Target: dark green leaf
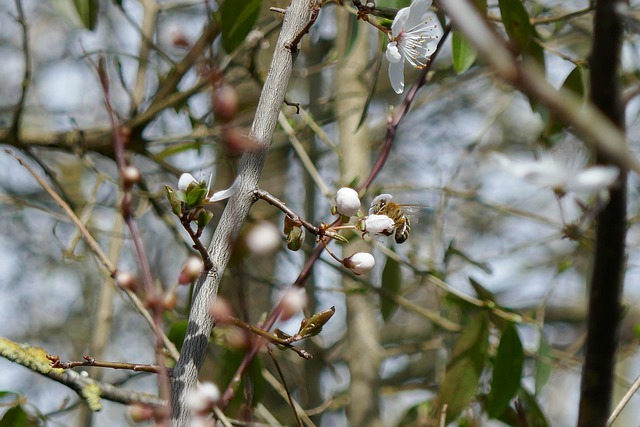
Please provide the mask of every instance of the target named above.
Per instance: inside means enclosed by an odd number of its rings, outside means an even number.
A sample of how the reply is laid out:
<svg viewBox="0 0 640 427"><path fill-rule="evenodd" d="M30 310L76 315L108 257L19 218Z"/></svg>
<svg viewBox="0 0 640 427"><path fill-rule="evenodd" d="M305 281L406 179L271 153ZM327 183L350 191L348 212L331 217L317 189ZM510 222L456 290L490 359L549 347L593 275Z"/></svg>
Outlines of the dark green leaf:
<svg viewBox="0 0 640 427"><path fill-rule="evenodd" d="M438 398L438 403L435 416L439 417L443 407L446 403L447 423L457 418L460 413L468 405L475 395L481 375L488 357L488 316L486 312L482 312L467 325L465 330L458 339L446 371L444 379L440 387Z"/></svg>
<svg viewBox="0 0 640 427"><path fill-rule="evenodd" d="M549 359L551 348L545 336L543 331L540 332L540 340L538 352L536 360L535 387L536 396L540 394L542 389L548 380L552 370L552 366Z"/></svg>
<svg viewBox="0 0 640 427"><path fill-rule="evenodd" d="M488 301L495 302L496 298L494 294L483 286L478 281L471 277L468 278L468 279L476 294L479 299L484 301Z"/></svg>
<svg viewBox="0 0 640 427"><path fill-rule="evenodd" d="M526 416L527 421L526 425L530 427L549 427L549 423L546 418L535 397L531 395L528 391L521 387L519 394L520 403L523 405L522 411Z"/></svg>
<svg viewBox="0 0 640 427"><path fill-rule="evenodd" d="M585 87L582 67L577 66L573 69L562 84L562 88L570 91L582 98L584 98L585 92ZM550 137L560 132L564 127L563 123L558 118L552 114L550 114L545 127L544 134L545 137Z"/></svg>
<svg viewBox="0 0 640 427"><path fill-rule="evenodd" d="M99 0L74 0L74 4L78 13L80 19L83 25L88 29L92 31L95 29L97 23L99 8Z"/></svg>
<svg viewBox="0 0 640 427"><path fill-rule="evenodd" d="M520 387L524 357L523 347L516 328L514 324L509 323L503 332L494 363L493 373L493 377L491 385L491 390L488 396L487 411L489 417L494 418L502 414Z"/></svg>
<svg viewBox="0 0 640 427"><path fill-rule="evenodd" d="M400 265L397 260L388 256L382 273L381 284L381 289L393 294L399 294L401 288L402 278L402 274ZM389 320L398 307L395 301L387 297L383 294L381 294L380 308L383 319L386 323Z"/></svg>
<svg viewBox="0 0 640 427"><path fill-rule="evenodd" d="M188 322L187 320L178 321L171 323L169 331L167 336L171 342L175 345L179 352L180 351L186 334Z"/></svg>
<svg viewBox="0 0 640 427"><path fill-rule="evenodd" d="M227 53L231 53L240 46L253 27L259 15L262 0L226 0L223 4L221 10L221 23L222 43L224 48Z"/></svg>
<svg viewBox="0 0 640 427"><path fill-rule="evenodd" d="M464 35L455 29L452 33L452 52L453 66L454 70L457 74L461 74L470 68L476 60L477 53L474 47L469 43Z"/></svg>
<svg viewBox="0 0 640 427"><path fill-rule="evenodd" d="M208 193L205 182L201 182L197 185L189 188L186 192L186 203L191 207L195 207L200 206L204 203L204 199Z"/></svg>
<svg viewBox="0 0 640 427"><path fill-rule="evenodd" d="M358 39L359 31L361 27L354 19L348 21L348 26L344 30L346 33L346 37L347 43L344 55L345 59L349 56Z"/></svg>
<svg viewBox="0 0 640 427"><path fill-rule="evenodd" d="M21 406L15 406L6 411L4 415L0 421L0 427L28 427L35 424L30 422L29 418L27 414Z"/></svg>
<svg viewBox="0 0 640 427"><path fill-rule="evenodd" d="M528 51L531 36L533 32L533 28L530 23L529 14L520 0L499 0L499 6L504 26L508 36L512 43L522 52Z"/></svg>

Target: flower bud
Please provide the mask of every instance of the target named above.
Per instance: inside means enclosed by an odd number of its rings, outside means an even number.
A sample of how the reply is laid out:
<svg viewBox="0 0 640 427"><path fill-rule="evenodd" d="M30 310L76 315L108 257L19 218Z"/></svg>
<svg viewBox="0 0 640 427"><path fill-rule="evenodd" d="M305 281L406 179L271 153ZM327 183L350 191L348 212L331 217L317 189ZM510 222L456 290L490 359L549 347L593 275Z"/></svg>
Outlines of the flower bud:
<svg viewBox="0 0 640 427"><path fill-rule="evenodd" d="M371 254L363 252L359 252L354 254L347 258L343 261L343 265L348 268L352 271L357 275L365 274L372 270L375 264L375 258Z"/></svg>
<svg viewBox="0 0 640 427"><path fill-rule="evenodd" d="M117 286L121 288L126 290L135 291L137 287L137 283L136 279L132 274L128 272L118 271L116 275L115 279Z"/></svg>
<svg viewBox="0 0 640 427"><path fill-rule="evenodd" d="M284 293L281 303L282 311L280 317L281 321L286 321L303 310L306 306L308 302L308 298L305 290L301 288L291 288Z"/></svg>
<svg viewBox="0 0 640 427"><path fill-rule="evenodd" d="M132 165L127 165L129 166L124 167L122 171L122 175L123 181L125 187L129 188L140 181L141 177L140 170L136 167Z"/></svg>
<svg viewBox="0 0 640 427"><path fill-rule="evenodd" d="M246 152L256 151L260 147L257 141L253 138L245 133L241 128L224 126L222 134L222 139L224 146L229 154L232 156L236 156Z"/></svg>
<svg viewBox="0 0 640 427"><path fill-rule="evenodd" d="M212 409L214 404L220 399L220 392L217 386L211 382L205 382L203 383L198 383L195 389L190 394L187 402L189 407L194 413L199 414L207 413Z"/></svg>
<svg viewBox="0 0 640 427"><path fill-rule="evenodd" d="M222 84L216 89L214 91L212 95L212 108L216 118L223 122L228 122L232 120L237 112L238 108L238 97L234 88L227 84Z"/></svg>
<svg viewBox="0 0 640 427"><path fill-rule="evenodd" d="M179 276L178 281L179 284L184 285L189 284L197 280L204 271L204 265L203 261L200 257L192 256L187 259Z"/></svg>
<svg viewBox="0 0 640 427"><path fill-rule="evenodd" d="M164 296L163 301L163 306L165 310L172 310L176 307L178 300L178 299L177 295L175 291L170 291Z"/></svg>
<svg viewBox="0 0 640 427"><path fill-rule="evenodd" d="M218 296L211 304L209 308L209 313L213 320L217 322L225 322L225 320L232 316L233 312L231 305L222 297Z"/></svg>
<svg viewBox="0 0 640 427"><path fill-rule="evenodd" d="M345 216L352 216L356 215L361 206L360 199L357 192L349 187L344 187L339 189L336 195L337 209L338 213Z"/></svg>
<svg viewBox="0 0 640 427"><path fill-rule="evenodd" d="M364 219L364 231L371 234L375 234L388 236L394 233L395 226L395 222L389 216L383 215L374 214L370 215Z"/></svg>
<svg viewBox="0 0 640 427"><path fill-rule="evenodd" d="M154 417L154 410L152 407L138 403L128 406L127 411L132 421L138 423L149 420Z"/></svg>
<svg viewBox="0 0 640 427"><path fill-rule="evenodd" d="M188 173L184 173L180 176L178 186L179 190L186 191L188 190L191 185L198 185L198 181L190 174Z"/></svg>

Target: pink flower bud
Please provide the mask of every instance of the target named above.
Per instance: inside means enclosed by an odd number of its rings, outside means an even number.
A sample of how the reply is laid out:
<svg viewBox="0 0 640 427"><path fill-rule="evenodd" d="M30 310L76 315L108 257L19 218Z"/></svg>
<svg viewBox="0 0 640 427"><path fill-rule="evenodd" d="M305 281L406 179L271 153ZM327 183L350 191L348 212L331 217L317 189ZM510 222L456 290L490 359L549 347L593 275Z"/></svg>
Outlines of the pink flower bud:
<svg viewBox="0 0 640 427"><path fill-rule="evenodd" d="M147 405L136 403L128 407L127 411L132 421L138 423L149 420L154 417L154 409Z"/></svg>
<svg viewBox="0 0 640 427"><path fill-rule="evenodd" d="M352 216L356 215L361 206L360 199L357 192L350 188L344 187L339 189L336 195L337 209L338 213L345 216Z"/></svg>
<svg viewBox="0 0 640 427"><path fill-rule="evenodd" d="M232 316L233 312L232 308L228 302L222 297L218 296L211 304L209 308L209 313L214 321L219 322L225 322L225 318L226 319Z"/></svg>
<svg viewBox="0 0 640 427"><path fill-rule="evenodd" d="M202 259L196 256L192 256L187 259L181 272L178 279L178 283L182 285L190 284L195 281L200 277L204 270L204 264Z"/></svg>
<svg viewBox="0 0 640 427"><path fill-rule="evenodd" d="M282 298L281 304L282 310L280 317L281 321L286 321L295 315L301 312L306 306L308 302L308 298L306 293L304 289L296 288L291 288L285 292Z"/></svg>
<svg viewBox="0 0 640 427"><path fill-rule="evenodd" d="M180 176L178 186L179 190L186 191L187 191L191 184L198 185L198 181L190 174L188 173L184 173Z"/></svg>
<svg viewBox="0 0 640 427"><path fill-rule="evenodd" d="M280 247L283 241L283 237L279 230L272 223L265 221L261 221L252 227L250 231L246 235L245 242L249 251L257 255L266 255L277 251Z"/></svg>
<svg viewBox="0 0 640 427"><path fill-rule="evenodd" d="M227 84L223 84L212 92L212 107L215 117L223 122L228 122L233 119L238 109L238 97L234 88Z"/></svg>
<svg viewBox="0 0 640 427"><path fill-rule="evenodd" d="M385 215L372 214L368 216L364 221L365 226L363 231L373 234L383 235L388 236L394 233L395 226L395 222L389 217Z"/></svg>
<svg viewBox="0 0 640 427"><path fill-rule="evenodd" d="M172 310L176 307L178 300L177 295L175 291L170 291L164 296L163 301L163 305L164 309L168 310Z"/></svg>
<svg viewBox="0 0 640 427"><path fill-rule="evenodd" d="M138 183L141 179L141 175L140 170L136 167L132 165L127 165L122 171L122 176L125 187L130 187L134 184Z"/></svg>
<svg viewBox="0 0 640 427"><path fill-rule="evenodd" d="M348 268L352 271L357 275L365 274L372 270L375 264L375 258L371 254L363 252L358 252L345 259L343 262L344 266Z"/></svg>
<svg viewBox="0 0 640 427"><path fill-rule="evenodd" d="M131 273L127 272L118 271L115 278L117 286L121 288L126 290L135 291L137 287L137 282L135 277Z"/></svg>

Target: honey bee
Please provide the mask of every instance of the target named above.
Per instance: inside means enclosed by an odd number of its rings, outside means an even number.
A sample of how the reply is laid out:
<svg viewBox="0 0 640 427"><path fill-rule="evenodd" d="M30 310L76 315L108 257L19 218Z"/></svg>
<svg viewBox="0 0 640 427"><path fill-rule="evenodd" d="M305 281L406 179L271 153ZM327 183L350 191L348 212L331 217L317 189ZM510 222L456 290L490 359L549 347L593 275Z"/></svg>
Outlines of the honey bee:
<svg viewBox="0 0 640 427"><path fill-rule="evenodd" d="M381 194L375 198L372 202L369 214L386 215L394 221L395 225L395 230L394 235L395 241L399 244L403 243L408 239L411 229L411 221L408 214L414 213L416 210L414 206L408 205L402 205L391 201L392 197L390 194Z"/></svg>

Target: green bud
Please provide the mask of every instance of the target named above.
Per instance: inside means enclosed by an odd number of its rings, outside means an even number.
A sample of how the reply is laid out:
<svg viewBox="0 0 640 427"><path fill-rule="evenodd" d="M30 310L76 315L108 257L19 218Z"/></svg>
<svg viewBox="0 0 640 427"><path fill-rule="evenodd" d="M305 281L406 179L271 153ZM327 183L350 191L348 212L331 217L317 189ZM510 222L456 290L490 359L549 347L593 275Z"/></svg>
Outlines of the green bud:
<svg viewBox="0 0 640 427"><path fill-rule="evenodd" d="M199 213L197 221L198 228L203 228L210 222L213 217L213 213L204 209L201 209Z"/></svg>
<svg viewBox="0 0 640 427"><path fill-rule="evenodd" d="M287 235L287 246L289 250L293 251L297 251L300 249L304 239L304 231L301 226L295 225L290 231Z"/></svg>

